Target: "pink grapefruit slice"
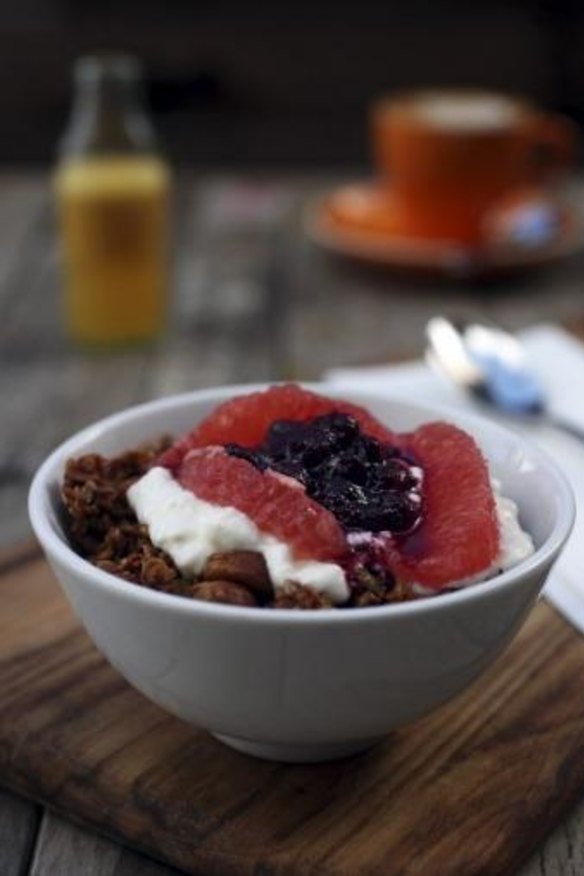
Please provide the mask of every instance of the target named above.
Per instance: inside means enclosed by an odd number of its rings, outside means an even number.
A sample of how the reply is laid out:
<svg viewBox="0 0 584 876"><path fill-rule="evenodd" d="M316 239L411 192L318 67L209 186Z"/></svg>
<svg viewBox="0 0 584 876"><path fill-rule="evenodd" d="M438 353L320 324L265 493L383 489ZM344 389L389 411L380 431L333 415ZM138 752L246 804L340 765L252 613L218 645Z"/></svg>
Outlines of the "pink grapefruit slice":
<svg viewBox="0 0 584 876"><path fill-rule="evenodd" d="M221 447L207 447L189 451L181 463L176 474L180 484L201 499L216 505L233 507L247 515L263 533L271 535L288 544L296 558L335 562L346 554L348 547L344 532L333 514L308 496L299 482L270 470L261 471L245 460L228 455Z"/></svg>
<svg viewBox="0 0 584 876"><path fill-rule="evenodd" d="M400 436L400 446L420 462L424 472L423 496L424 500L423 521L411 535L392 539L388 549L388 562L397 578L409 582L416 582L430 589L439 590L481 574L493 567L499 554L500 538L494 497L486 461L473 438L455 426L442 422L425 424L410 434Z"/></svg>

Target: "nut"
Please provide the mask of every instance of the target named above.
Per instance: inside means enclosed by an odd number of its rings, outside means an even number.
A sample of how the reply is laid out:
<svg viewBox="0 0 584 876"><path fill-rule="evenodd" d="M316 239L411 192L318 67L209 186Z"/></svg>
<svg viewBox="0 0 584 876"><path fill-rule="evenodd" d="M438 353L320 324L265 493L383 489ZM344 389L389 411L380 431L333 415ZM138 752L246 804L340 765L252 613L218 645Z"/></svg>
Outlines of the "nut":
<svg viewBox="0 0 584 876"><path fill-rule="evenodd" d="M207 561L202 573L202 578L206 581L228 581L243 585L263 600L273 597L273 588L264 556L259 552L243 550L227 552L212 554Z"/></svg>
<svg viewBox="0 0 584 876"><path fill-rule="evenodd" d="M189 594L192 598L205 601L235 605L242 606L257 606L257 602L253 594L245 587L238 583L227 580L215 580L211 581L205 580L197 583L190 589Z"/></svg>
<svg viewBox="0 0 584 876"><path fill-rule="evenodd" d="M146 585L155 588L163 588L173 582L178 577L175 571L162 557L150 556L145 559L142 564L141 576Z"/></svg>

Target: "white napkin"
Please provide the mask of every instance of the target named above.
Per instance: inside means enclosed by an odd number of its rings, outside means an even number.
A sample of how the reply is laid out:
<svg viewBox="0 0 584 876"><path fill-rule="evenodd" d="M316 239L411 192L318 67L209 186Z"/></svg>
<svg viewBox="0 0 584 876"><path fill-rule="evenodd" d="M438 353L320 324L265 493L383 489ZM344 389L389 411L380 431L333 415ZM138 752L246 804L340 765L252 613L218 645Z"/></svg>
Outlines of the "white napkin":
<svg viewBox="0 0 584 876"><path fill-rule="evenodd" d="M584 428L584 346L558 327L543 325L524 330L520 335L526 346L530 361L546 391L551 409ZM481 408L460 390L435 373L421 360L402 365L334 369L325 374L325 379L343 388L368 391L417 400L455 409ZM572 536L546 584L544 595L571 623L584 633L584 515L579 515ZM578 508L584 507L584 443L549 427L518 424L516 420L496 416L499 422L527 434L548 451L567 474L574 491Z"/></svg>

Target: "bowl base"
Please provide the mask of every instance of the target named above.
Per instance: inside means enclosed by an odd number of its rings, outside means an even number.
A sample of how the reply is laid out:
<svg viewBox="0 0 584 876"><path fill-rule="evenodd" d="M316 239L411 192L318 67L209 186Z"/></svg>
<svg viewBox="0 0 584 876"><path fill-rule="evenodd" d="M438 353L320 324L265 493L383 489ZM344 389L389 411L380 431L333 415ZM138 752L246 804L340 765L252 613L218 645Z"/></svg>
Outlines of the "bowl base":
<svg viewBox="0 0 584 876"><path fill-rule="evenodd" d="M295 763L311 763L329 761L343 758L363 752L380 742L383 737L355 740L338 743L273 743L250 740L232 736L213 733L215 738L230 747L242 753L266 760Z"/></svg>

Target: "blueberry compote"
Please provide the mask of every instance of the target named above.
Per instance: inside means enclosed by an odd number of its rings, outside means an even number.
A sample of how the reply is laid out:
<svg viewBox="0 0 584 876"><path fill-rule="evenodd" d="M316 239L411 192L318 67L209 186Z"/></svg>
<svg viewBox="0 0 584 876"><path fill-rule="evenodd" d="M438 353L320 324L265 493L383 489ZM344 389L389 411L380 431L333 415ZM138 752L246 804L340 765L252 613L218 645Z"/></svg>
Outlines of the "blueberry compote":
<svg viewBox="0 0 584 876"><path fill-rule="evenodd" d="M271 426L263 443L255 448L245 448L235 444L227 444L226 449L229 454L245 459L261 470L269 468L293 478L303 484L308 494L334 514L347 533L350 552L346 565L347 577L355 590L366 578L389 591L395 582L383 562L383 535L405 535L417 527L422 517L422 469L399 449L362 433L358 423L353 417L338 411L306 421L275 421Z"/></svg>

